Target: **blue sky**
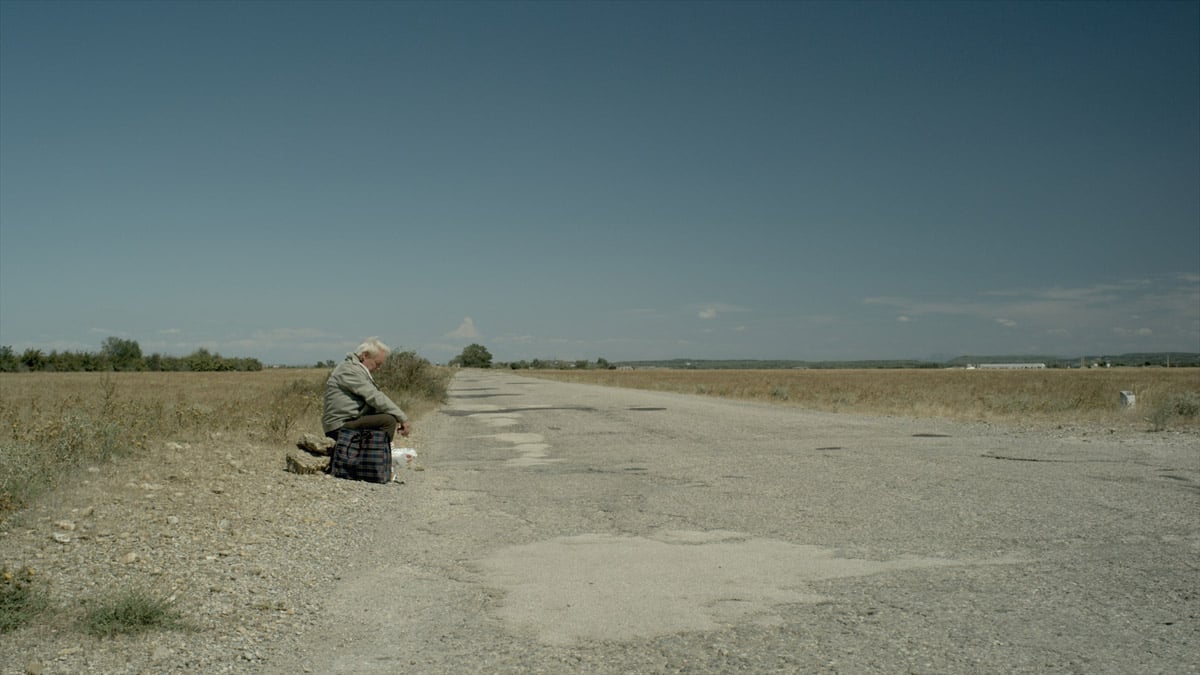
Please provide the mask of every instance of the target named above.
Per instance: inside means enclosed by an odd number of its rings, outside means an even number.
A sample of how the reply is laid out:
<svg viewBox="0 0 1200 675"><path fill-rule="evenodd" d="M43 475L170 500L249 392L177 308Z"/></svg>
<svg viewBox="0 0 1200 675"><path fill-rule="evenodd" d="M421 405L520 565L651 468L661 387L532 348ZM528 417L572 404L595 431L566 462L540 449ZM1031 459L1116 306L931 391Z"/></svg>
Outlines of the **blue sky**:
<svg viewBox="0 0 1200 675"><path fill-rule="evenodd" d="M289 365L339 358L368 335L442 363L476 341L500 360L708 358L866 359L951 357L964 354L1087 354L1200 349L1200 3L408 2L3 2L0 6L0 345L95 352L109 335L136 340L144 352L183 355L198 348Z"/></svg>

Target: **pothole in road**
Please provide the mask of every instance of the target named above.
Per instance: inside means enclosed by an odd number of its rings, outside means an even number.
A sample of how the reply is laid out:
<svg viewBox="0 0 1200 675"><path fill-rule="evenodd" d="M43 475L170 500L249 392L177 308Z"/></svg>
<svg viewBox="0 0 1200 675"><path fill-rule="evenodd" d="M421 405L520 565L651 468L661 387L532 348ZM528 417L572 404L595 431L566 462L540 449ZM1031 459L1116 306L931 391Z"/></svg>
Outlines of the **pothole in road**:
<svg viewBox="0 0 1200 675"><path fill-rule="evenodd" d="M488 579L485 583L508 591L498 610L499 616L521 630L533 631L544 644L568 644L581 640L630 640L685 631L717 630L737 621L767 623L781 620L775 607L791 603L817 603L827 598L805 590L807 582L909 569L982 563L911 557L882 561L838 557L833 549L790 543L726 531L679 531L644 537L587 534L504 548L478 563Z"/></svg>
<svg viewBox="0 0 1200 675"><path fill-rule="evenodd" d="M1068 460L1042 458L1032 457L1024 457L1008 455L985 454L980 457L1008 461L1031 462L1060 463L1072 463Z"/></svg>

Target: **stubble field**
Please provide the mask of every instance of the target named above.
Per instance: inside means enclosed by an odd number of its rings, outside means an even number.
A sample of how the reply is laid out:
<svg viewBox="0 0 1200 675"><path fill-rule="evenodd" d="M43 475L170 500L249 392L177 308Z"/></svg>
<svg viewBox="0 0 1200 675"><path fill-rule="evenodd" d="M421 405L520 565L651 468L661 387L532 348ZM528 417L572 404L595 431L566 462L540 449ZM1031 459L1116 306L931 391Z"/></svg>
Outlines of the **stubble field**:
<svg viewBox="0 0 1200 675"><path fill-rule="evenodd" d="M1127 429L1200 429L1200 368L1121 368L1078 370L664 370L523 371L536 376L574 382L771 402L823 411L1008 422L1026 425L1083 425ZM1122 391L1134 392L1135 406L1127 407L1120 403Z"/></svg>

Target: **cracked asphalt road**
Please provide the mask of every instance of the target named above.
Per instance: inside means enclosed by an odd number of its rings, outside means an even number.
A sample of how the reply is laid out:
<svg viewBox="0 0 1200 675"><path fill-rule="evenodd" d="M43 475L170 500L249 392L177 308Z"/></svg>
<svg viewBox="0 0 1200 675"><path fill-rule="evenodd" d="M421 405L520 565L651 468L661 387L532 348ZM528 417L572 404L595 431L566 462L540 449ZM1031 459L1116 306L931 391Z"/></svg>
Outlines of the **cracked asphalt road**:
<svg viewBox="0 0 1200 675"><path fill-rule="evenodd" d="M463 370L452 383L450 405L422 424L418 442L423 472L408 472L406 485L365 496L362 548L326 595L325 625L302 641L308 647L271 666L275 672L696 672L962 673L967 672L1192 673L1200 671L1200 455L1195 435L1026 431L984 424L820 413L779 406L536 380L508 372Z"/></svg>

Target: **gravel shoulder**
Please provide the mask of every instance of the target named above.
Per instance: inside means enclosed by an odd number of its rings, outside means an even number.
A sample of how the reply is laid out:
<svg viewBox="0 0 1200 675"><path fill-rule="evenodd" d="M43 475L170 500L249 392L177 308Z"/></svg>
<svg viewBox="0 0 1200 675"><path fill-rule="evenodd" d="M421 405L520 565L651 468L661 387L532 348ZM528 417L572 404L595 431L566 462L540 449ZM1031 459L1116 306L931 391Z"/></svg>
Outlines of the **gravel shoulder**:
<svg viewBox="0 0 1200 675"><path fill-rule="evenodd" d="M389 519L406 485L374 485L284 471L287 447L252 444L215 434L212 438L172 441L151 450L149 456L82 470L77 479L0 527L0 561L12 567L30 565L51 595L51 606L36 623L0 638L0 673L83 673L202 672L210 673L254 671L279 654L292 650L320 614L323 600L348 559L370 543L376 523ZM84 606L135 587L169 600L182 616L185 628L106 638L89 637L81 628Z"/></svg>

